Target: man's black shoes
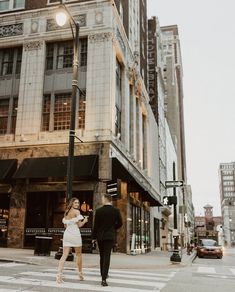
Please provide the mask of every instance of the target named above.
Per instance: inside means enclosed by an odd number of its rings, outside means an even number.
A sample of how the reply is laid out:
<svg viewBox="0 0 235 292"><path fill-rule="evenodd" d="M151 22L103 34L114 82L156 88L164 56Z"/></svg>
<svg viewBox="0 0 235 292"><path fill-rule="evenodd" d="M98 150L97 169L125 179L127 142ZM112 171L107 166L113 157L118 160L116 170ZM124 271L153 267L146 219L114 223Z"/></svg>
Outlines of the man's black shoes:
<svg viewBox="0 0 235 292"><path fill-rule="evenodd" d="M107 280L102 280L101 285L104 286L108 286L107 282L105 281Z"/></svg>

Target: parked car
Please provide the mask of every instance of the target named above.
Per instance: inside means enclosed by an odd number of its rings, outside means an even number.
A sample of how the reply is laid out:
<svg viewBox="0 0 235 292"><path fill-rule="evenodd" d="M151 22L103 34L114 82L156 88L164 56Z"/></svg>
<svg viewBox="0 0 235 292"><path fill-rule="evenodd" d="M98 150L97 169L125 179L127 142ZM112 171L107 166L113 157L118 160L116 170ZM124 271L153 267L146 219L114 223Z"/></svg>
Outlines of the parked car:
<svg viewBox="0 0 235 292"><path fill-rule="evenodd" d="M222 246L218 245L216 241L212 239L201 239L197 247L197 255L200 259L201 258L205 256L211 256L216 257L221 259L223 256L223 251Z"/></svg>

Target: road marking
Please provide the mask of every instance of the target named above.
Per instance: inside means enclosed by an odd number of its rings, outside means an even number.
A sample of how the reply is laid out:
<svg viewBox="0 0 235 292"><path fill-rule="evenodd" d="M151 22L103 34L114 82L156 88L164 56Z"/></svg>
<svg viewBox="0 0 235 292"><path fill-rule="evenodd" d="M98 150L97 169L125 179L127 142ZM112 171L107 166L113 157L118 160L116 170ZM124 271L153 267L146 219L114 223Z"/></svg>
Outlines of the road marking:
<svg viewBox="0 0 235 292"><path fill-rule="evenodd" d="M235 269L230 269L230 271L233 272L231 273L235 275Z"/></svg>
<svg viewBox="0 0 235 292"><path fill-rule="evenodd" d="M6 263L2 263L1 262L0 267L15 267L27 265L22 263L10 262L11 263L8 262Z"/></svg>
<svg viewBox="0 0 235 292"><path fill-rule="evenodd" d="M16 289L18 290L5 288L4 289L0 289L0 292L19 292L22 290ZM23 290L21 291L28 292L35 292L32 290Z"/></svg>
<svg viewBox="0 0 235 292"><path fill-rule="evenodd" d="M75 283L67 282L61 284L57 284L55 281L41 280L30 278L17 278L6 276L0 276L0 282L9 283L17 285L17 286L22 285L31 285L43 287L50 287L68 289L81 289L92 291L99 291L103 292L104 290L108 292L118 292L122 291L129 292L136 292L149 291L149 289L145 289L142 287L139 289L133 288L109 286L105 287L105 288L100 286L100 280L97 284L98 286L93 285L95 284L84 284L84 282ZM161 288L156 287L158 286L153 287L154 291L159 291L166 285L162 283Z"/></svg>
<svg viewBox="0 0 235 292"><path fill-rule="evenodd" d="M211 274L215 274L216 272L214 267L198 267L197 270L198 273L205 273L203 274L207 273Z"/></svg>
<svg viewBox="0 0 235 292"><path fill-rule="evenodd" d="M24 290L26 289L22 290L16 289L18 290L5 288L4 289L0 289L0 292L18 292L22 291L27 292L35 292L32 290Z"/></svg>
<svg viewBox="0 0 235 292"><path fill-rule="evenodd" d="M134 271L119 269L110 269L109 271L109 275L116 275L116 273L124 275L132 275L141 276L142 279L142 276L149 276L156 277L171 278L174 276L175 276L176 272L170 272L166 274L161 273L143 272L138 271ZM97 273L99 274L100 269L90 268L83 268L83 272L86 273ZM57 270L55 269L47 269L44 271L53 272L57 272ZM76 269L66 269L65 267L65 273L68 271L76 271Z"/></svg>
<svg viewBox="0 0 235 292"><path fill-rule="evenodd" d="M119 279L108 278L108 282L110 283L117 284L132 285L155 288L155 287L159 288L163 288L165 285L165 283L154 281L143 281L142 276L141 278L137 278L129 277L129 279L123 279L117 278ZM28 271L30 272L24 272L20 273L20 275L38 277L50 277L55 279L56 278L56 274L47 272L48 273L38 272L32 272ZM101 281L101 277L99 275L95 275L93 276L86 276L85 279L87 281L94 281L99 283ZM76 275L64 275L64 281L66 281L66 279L71 280L78 280L78 276ZM151 280L155 280L152 277ZM83 285L83 283L80 284Z"/></svg>

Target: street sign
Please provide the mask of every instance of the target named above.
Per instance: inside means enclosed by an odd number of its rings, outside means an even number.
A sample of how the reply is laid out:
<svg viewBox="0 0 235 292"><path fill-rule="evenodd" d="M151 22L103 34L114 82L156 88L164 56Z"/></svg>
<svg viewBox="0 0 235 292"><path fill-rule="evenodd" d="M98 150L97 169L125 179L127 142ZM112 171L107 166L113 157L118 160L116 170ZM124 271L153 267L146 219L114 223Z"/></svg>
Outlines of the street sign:
<svg viewBox="0 0 235 292"><path fill-rule="evenodd" d="M183 181L165 181L165 186L166 188L181 187L185 184L184 183Z"/></svg>
<svg viewBox="0 0 235 292"><path fill-rule="evenodd" d="M120 198L121 192L121 180L119 179L116 180L118 181L109 181L106 186L106 190L108 194L109 194L116 199Z"/></svg>

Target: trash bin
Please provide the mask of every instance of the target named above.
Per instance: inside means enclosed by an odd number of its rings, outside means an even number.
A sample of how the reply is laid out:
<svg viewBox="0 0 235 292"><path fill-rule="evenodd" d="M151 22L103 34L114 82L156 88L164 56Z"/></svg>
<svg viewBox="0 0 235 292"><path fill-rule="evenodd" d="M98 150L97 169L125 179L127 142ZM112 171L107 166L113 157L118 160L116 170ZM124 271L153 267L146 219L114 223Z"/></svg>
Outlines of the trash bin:
<svg viewBox="0 0 235 292"><path fill-rule="evenodd" d="M50 256L51 248L51 243L53 238L49 235L51 234L44 233L43 234L39 234L35 236L35 244L34 255L43 256Z"/></svg>

